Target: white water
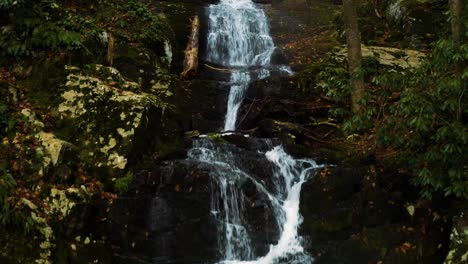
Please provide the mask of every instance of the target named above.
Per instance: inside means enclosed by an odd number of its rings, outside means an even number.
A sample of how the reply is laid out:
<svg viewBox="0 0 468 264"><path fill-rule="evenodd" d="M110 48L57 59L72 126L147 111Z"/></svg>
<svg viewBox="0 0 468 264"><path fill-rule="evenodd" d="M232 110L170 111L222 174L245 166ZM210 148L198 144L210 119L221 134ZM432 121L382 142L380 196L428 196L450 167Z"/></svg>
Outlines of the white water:
<svg viewBox="0 0 468 264"><path fill-rule="evenodd" d="M264 182L260 182L242 170L242 164L238 164L234 153L206 139L194 141L194 146L188 153L189 159L209 165L214 183L212 197L212 214L220 224L219 230L220 234L219 241L220 253L224 259L218 263L231 264L261 264L286 263L312 263L312 258L304 252L298 232L298 228L302 221L299 210L300 193L302 185L307 179L313 175L318 167L314 160L304 159L297 160L288 155L281 146L272 147L270 151L264 153L266 159L273 163L274 171L269 179L273 182L274 189L269 191ZM256 187L258 192L268 198L273 209L274 216L280 230L280 237L276 245L271 245L268 254L257 258L251 250L252 244L247 228L248 224L243 216L244 208L244 195L240 187L240 183L247 180L251 181Z"/></svg>
<svg viewBox="0 0 468 264"><path fill-rule="evenodd" d="M276 194L272 203L275 209L277 221L281 229L281 235L277 245L271 245L268 254L253 261L233 260L227 260L222 262L228 264L268 264L275 263L284 258L288 258L287 263L312 263L312 258L305 253L298 235L298 227L302 222L302 218L299 211L300 193L302 185L307 179L311 172L318 167L313 160L296 160L286 153L281 146L277 146L266 153L266 157L277 166L278 171L274 175L276 178Z"/></svg>
<svg viewBox="0 0 468 264"><path fill-rule="evenodd" d="M228 67L235 67L236 71L231 74L230 85L231 85L228 102L225 120L224 131L236 130L237 113L242 102L247 88L251 78L248 68L252 66L268 66L271 60L271 56L275 48L273 41L269 33L269 28L267 19L265 14L262 9L257 8L251 0L222 0L218 5L212 5L208 8L209 18L209 28L207 46L207 60L213 63L219 64ZM265 68L258 78L264 78L269 76Z"/></svg>
<svg viewBox="0 0 468 264"><path fill-rule="evenodd" d="M218 240L219 252L223 259L218 263L231 264L311 263L312 259L303 249L298 231L302 218L299 211L300 194L302 185L309 177L313 175L318 167L314 161L309 159L296 160L286 153L281 146L274 146L267 140L261 141L269 146L270 150L260 154L273 165L272 174L259 182L256 177L245 172L244 164L240 162L239 156L244 154L238 150L233 151L236 147L211 141L206 138L193 141L193 147L188 153L189 160L196 161L209 169L212 180L212 190L211 213L218 223ZM221 0L219 4L208 7L209 21L207 48L207 61L234 69L230 77L230 89L224 127L224 131L236 130L238 112L249 84L254 79L262 79L270 76L271 57L275 47L269 32L269 27L265 13L250 0ZM253 183L259 195L263 195L270 204L267 210L272 210L278 228L279 238L277 243L271 245L266 255L256 257L252 243L259 242L251 240L250 227L245 216L245 196L241 186L247 181ZM294 74L289 66L281 65L276 68L286 75ZM254 65L257 70L251 70Z"/></svg>
<svg viewBox="0 0 468 264"><path fill-rule="evenodd" d="M211 211L213 215L220 223L220 236L218 240L221 255L227 259L251 259L253 255L251 251L251 242L246 229L243 223L243 193L239 191L238 185L238 181L247 176L235 163L235 157L233 153L223 150L214 143L206 139L193 141L194 146L188 153L188 158L209 165L213 182L212 197Z"/></svg>
<svg viewBox="0 0 468 264"><path fill-rule="evenodd" d="M236 129L237 114L242 102L250 80L250 74L247 72L235 72L231 74L231 84L229 96L228 98L227 109L225 120L224 131L231 131Z"/></svg>

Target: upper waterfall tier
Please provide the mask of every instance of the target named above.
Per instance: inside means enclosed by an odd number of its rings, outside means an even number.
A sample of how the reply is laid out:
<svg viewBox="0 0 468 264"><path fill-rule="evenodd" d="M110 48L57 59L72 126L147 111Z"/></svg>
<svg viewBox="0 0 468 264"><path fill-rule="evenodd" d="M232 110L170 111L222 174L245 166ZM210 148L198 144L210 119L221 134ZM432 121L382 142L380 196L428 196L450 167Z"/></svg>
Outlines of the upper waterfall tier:
<svg viewBox="0 0 468 264"><path fill-rule="evenodd" d="M274 44L269 32L268 22L265 14L262 9L257 8L251 0L222 0L219 4L209 6L209 28L207 48L207 60L214 63L228 66L241 67L269 65L272 54L275 48Z"/></svg>

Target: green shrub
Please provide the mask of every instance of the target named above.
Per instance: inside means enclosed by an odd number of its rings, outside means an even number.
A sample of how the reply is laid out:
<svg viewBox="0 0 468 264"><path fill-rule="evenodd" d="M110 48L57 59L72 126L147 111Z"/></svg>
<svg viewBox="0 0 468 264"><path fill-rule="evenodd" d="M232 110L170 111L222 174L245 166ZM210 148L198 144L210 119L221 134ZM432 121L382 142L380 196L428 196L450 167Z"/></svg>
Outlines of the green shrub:
<svg viewBox="0 0 468 264"><path fill-rule="evenodd" d="M399 151L398 159L401 165L409 169L414 176L413 183L421 188L423 196L430 197L434 194L441 193L458 197L468 197L467 155L468 127L465 121L468 115L468 103L466 99L466 91L468 84L468 44L456 45L450 40L440 40L435 44L431 58L418 69L408 71L391 76L386 76L376 80L381 84L401 90L400 100L390 108L382 126L378 130L378 137L381 143L392 147Z"/></svg>
<svg viewBox="0 0 468 264"><path fill-rule="evenodd" d="M13 3L7 1L0 5L0 20L3 21L0 25L0 29L2 33L0 36L0 55L5 57L15 57L30 56L42 51L57 51L63 49L71 50L80 48L81 44L80 34L62 25L61 22L67 18L62 6L57 1L49 0L38 0L34 1L14 1Z"/></svg>

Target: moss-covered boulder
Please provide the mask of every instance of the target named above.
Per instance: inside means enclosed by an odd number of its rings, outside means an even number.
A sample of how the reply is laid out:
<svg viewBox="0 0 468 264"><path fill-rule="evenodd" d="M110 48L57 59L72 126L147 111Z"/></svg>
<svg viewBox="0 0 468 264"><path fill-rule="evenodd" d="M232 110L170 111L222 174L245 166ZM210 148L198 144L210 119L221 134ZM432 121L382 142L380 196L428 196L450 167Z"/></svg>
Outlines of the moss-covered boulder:
<svg viewBox="0 0 468 264"><path fill-rule="evenodd" d="M76 165L77 151L75 146L70 143L65 141L58 138L52 133L41 132L36 135L42 145L35 150L43 157L43 169L38 173L42 174L47 173L54 176L61 178L63 180L67 180L71 176L73 169Z"/></svg>
<svg viewBox="0 0 468 264"><path fill-rule="evenodd" d="M88 167L100 168L99 172L118 176L126 167L130 160L141 156L144 152L148 151L153 143L145 133L151 133L148 127L157 126L161 121L162 112L169 106L154 95L141 92L139 84L125 80L115 68L94 65L84 72L74 67L67 68L70 72L65 85L66 89L62 96L63 101L57 106L60 119L59 133L62 137L67 138L78 147L82 159Z"/></svg>
<svg viewBox="0 0 468 264"><path fill-rule="evenodd" d="M24 108L20 110L19 120L23 120L29 129L29 133L24 136L24 140L32 142L33 146L26 144L22 144L20 148L27 153L29 158L35 161L31 163L29 174L36 174L40 177L46 176L52 179L57 180L62 182L68 180L71 176L76 167L78 154L75 146L68 142L59 138L53 133L49 132L45 132L45 124L40 120L40 116L33 110L29 108ZM13 141L20 142L21 136L17 133Z"/></svg>
<svg viewBox="0 0 468 264"><path fill-rule="evenodd" d="M362 45L361 49L363 57L373 57L382 65L393 67L404 68L414 68L418 67L426 56L423 52L407 49L402 49L387 47L374 46L370 46ZM342 48L337 54L337 59L340 59L344 61L347 56L347 52L346 48Z"/></svg>
<svg viewBox="0 0 468 264"><path fill-rule="evenodd" d="M450 248L446 259L444 263L447 264L464 263L468 263L468 218L465 213L461 213L460 215L455 218L451 234L450 235ZM467 206L465 205L461 212L467 212Z"/></svg>

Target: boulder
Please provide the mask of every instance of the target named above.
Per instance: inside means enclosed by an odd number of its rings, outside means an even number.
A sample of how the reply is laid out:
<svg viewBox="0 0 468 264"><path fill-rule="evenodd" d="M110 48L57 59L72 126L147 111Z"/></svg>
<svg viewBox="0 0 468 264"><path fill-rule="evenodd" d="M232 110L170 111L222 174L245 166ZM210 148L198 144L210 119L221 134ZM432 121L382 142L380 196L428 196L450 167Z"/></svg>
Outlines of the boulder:
<svg viewBox="0 0 468 264"><path fill-rule="evenodd" d="M450 245L448 254L445 260L444 264L467 263L468 261L468 218L466 214L467 210L467 206L464 206L464 209L461 214L455 217L451 234L450 235Z"/></svg>
<svg viewBox="0 0 468 264"><path fill-rule="evenodd" d="M37 145L30 149L39 158L37 166L34 166L34 170L40 176L46 175L55 179L61 182L69 180L72 175L72 172L75 171L78 160L78 151L74 145L58 137L53 133L44 131L45 127L44 123L39 120L39 117L36 112L29 108L23 108L21 111L21 115L24 120L29 123L30 127L34 133L35 140L37 141ZM24 145L25 149L30 146Z"/></svg>
<svg viewBox="0 0 468 264"><path fill-rule="evenodd" d="M72 174L77 164L78 152L75 146L70 143L65 141L58 138L53 134L40 131L36 136L40 142L41 146L35 150L43 157L43 169L40 169L39 174L42 175L47 172L50 176L54 176L61 180L68 180Z"/></svg>
<svg viewBox="0 0 468 264"><path fill-rule="evenodd" d="M131 159L139 156L150 149L154 142L146 139L152 138L146 133L154 133L147 128L160 126L162 112L169 106L154 95L141 92L140 87L137 83L126 81L115 68L93 65L87 73L76 68L70 67L61 102L58 107L59 116L61 120L59 127L62 131L69 130L63 135L70 138L71 142L78 147L81 157L89 167L100 168L109 174L114 175L118 174L124 170Z"/></svg>
<svg viewBox="0 0 468 264"><path fill-rule="evenodd" d="M418 67L426 56L423 52L407 49L402 49L387 47L374 46L370 46L362 45L361 49L363 57L372 57L376 59L379 63L383 65L392 67L409 68L413 68ZM342 48L337 54L343 61L347 56L347 52L346 48Z"/></svg>

